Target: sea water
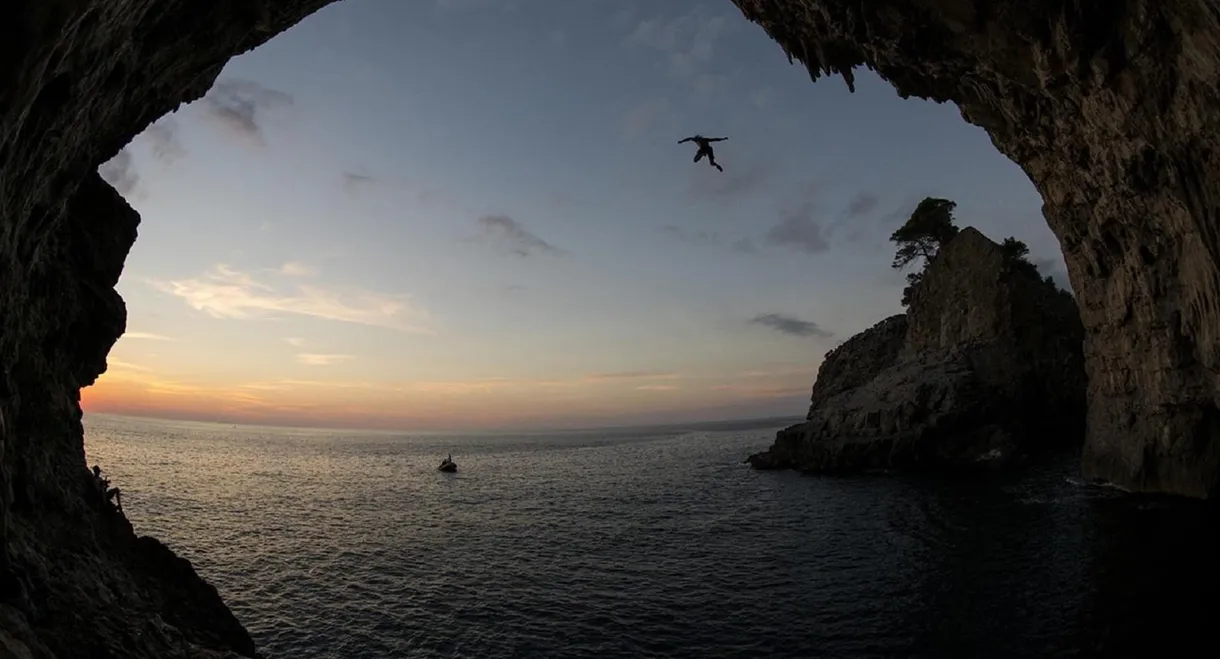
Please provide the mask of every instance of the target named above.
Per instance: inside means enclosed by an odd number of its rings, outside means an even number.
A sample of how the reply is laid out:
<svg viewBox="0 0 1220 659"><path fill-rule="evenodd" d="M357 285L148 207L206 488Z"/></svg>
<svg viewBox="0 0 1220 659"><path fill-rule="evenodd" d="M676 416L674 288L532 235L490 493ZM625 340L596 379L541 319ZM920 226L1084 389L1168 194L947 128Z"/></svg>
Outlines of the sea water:
<svg viewBox="0 0 1220 659"><path fill-rule="evenodd" d="M158 536L215 585L267 656L280 659L424 657L990 657L1114 656L1146 651L1169 657L1194 645L1213 648L1220 580L1220 536L1214 512L1197 503L1138 499L1080 484L1072 456L1002 475L953 479L887 475L835 478L750 470L742 458L769 445L780 422L529 434L407 435L271 428L89 416L86 420L86 453L123 489L125 510L139 533ZM460 467L454 475L434 469L449 452Z"/></svg>

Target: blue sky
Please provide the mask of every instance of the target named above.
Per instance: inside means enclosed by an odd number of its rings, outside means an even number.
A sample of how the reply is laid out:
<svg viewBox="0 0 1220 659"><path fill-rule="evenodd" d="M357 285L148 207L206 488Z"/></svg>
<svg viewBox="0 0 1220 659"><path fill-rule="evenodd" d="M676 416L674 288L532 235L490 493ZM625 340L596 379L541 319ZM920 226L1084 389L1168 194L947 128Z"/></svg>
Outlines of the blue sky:
<svg viewBox="0 0 1220 659"><path fill-rule="evenodd" d="M899 98L886 82L860 71L855 95L837 78L815 83L727 0L574 0L562 3L478 0L347 0L329 6L264 46L231 61L208 96L160 120L101 170L144 216L119 289L129 305L129 332L112 351L111 370L85 397L90 410L258 422L357 425L417 429L611 423L802 413L821 356L844 338L899 310L902 275L888 267L894 251L886 238L925 195L957 200L959 220L997 239L1015 234L1062 273L1057 243L1041 217L1039 197L1021 170L996 151L983 131L964 122L954 106ZM716 148L724 174L691 159L696 148L676 141L696 133L729 137Z"/></svg>

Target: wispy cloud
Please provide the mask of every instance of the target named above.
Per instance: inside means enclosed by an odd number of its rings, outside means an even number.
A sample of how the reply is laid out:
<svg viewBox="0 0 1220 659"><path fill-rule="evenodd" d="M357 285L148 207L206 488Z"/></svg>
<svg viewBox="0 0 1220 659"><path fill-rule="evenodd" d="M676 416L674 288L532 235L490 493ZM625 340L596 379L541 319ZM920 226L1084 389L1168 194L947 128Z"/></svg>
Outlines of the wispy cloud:
<svg viewBox="0 0 1220 659"><path fill-rule="evenodd" d="M767 244L778 247L785 247L810 254L818 254L829 250L829 243L825 236L821 225L811 219L813 209L812 204L804 204L796 209L782 213L780 222L769 229L765 236Z"/></svg>
<svg viewBox="0 0 1220 659"><path fill-rule="evenodd" d="M817 370L816 366L796 366L787 365L770 368L756 369L733 374L733 379L737 380L744 379L762 378L773 380L796 377L799 381L804 382L811 376L815 375Z"/></svg>
<svg viewBox="0 0 1220 659"><path fill-rule="evenodd" d="M325 366L332 365L354 359L354 355L340 354L330 354L302 353L297 355L297 361L302 364L313 366Z"/></svg>
<svg viewBox="0 0 1220 659"><path fill-rule="evenodd" d="M102 179L109 183L122 197L129 197L135 192L140 181L139 175L135 168L133 158L130 151L125 147L118 152L114 157L99 167L98 172Z"/></svg>
<svg viewBox="0 0 1220 659"><path fill-rule="evenodd" d="M627 109L623 116L621 123L622 135L629 140L635 140L654 133L674 129L676 125L677 111L667 98L656 96L643 99Z"/></svg>
<svg viewBox="0 0 1220 659"><path fill-rule="evenodd" d="M107 371L116 370L134 371L143 373L152 372L150 368L145 366L123 361L112 356L108 356L106 360L107 366Z"/></svg>
<svg viewBox="0 0 1220 659"><path fill-rule="evenodd" d="M701 199L712 197L722 198L743 196L764 189L775 181L780 169L777 159L767 158L747 161L731 164L726 161L722 163L726 170L722 173L713 172L716 176L705 176L703 171L692 170L689 184L688 193L692 198Z"/></svg>
<svg viewBox="0 0 1220 659"><path fill-rule="evenodd" d="M688 229L674 225L665 225L662 230L665 234L676 241L690 245L704 247L719 247L724 245L724 239L718 232L701 229Z"/></svg>
<svg viewBox="0 0 1220 659"><path fill-rule="evenodd" d="M374 183L376 180L372 175L346 170L341 173L343 190L353 193Z"/></svg>
<svg viewBox="0 0 1220 659"><path fill-rule="evenodd" d="M150 282L159 290L183 299L189 306L217 318L236 319L260 319L285 314L297 315L349 323L381 327L412 333L431 334L431 318L427 311L412 306L408 297L360 290L333 290L317 286L298 285L292 293L281 293L271 286L221 263L200 277L180 280Z"/></svg>
<svg viewBox="0 0 1220 659"><path fill-rule="evenodd" d="M254 81L241 79L225 79L217 82L205 96L203 102L208 115L233 132L260 145L265 143L263 131L266 114L282 107L290 105L295 101L289 93L266 87Z"/></svg>
<svg viewBox="0 0 1220 659"><path fill-rule="evenodd" d="M506 378L487 378L465 381L439 381L413 382L403 388L414 392L444 395L460 395L483 394L493 391L522 386L524 382L511 380Z"/></svg>
<svg viewBox="0 0 1220 659"><path fill-rule="evenodd" d="M527 229L516 220L506 215L489 215L481 217L477 221L483 237L497 244L511 253L523 258L537 254L564 255L564 251L541 238Z"/></svg>
<svg viewBox="0 0 1220 659"><path fill-rule="evenodd" d="M674 391L679 389L679 387L672 385L650 384L638 386L634 388L639 391Z"/></svg>
<svg viewBox="0 0 1220 659"><path fill-rule="evenodd" d="M302 263L293 261L284 263L279 269L278 272L283 275L293 277L309 277L316 274L316 269Z"/></svg>
<svg viewBox="0 0 1220 659"><path fill-rule="evenodd" d="M171 163L185 156L186 150L178 136L179 128L177 123L172 117L166 116L151 125L142 133L142 137L148 140L153 154L157 159L167 163Z"/></svg>
<svg viewBox="0 0 1220 659"><path fill-rule="evenodd" d="M800 337L815 336L821 338L829 338L833 336L830 332L825 331L815 322L807 321L791 315L779 313L764 313L756 316L748 322L767 327L782 333Z"/></svg>
<svg viewBox="0 0 1220 659"><path fill-rule="evenodd" d="M305 346L307 342L306 339L298 337L288 337L283 339L286 343L294 347L301 348Z"/></svg>
<svg viewBox="0 0 1220 659"><path fill-rule="evenodd" d="M668 380L677 379L681 377L678 373L665 371L622 371L620 372L610 372L592 373L584 376L583 379L588 382L612 381L617 380Z"/></svg>
<svg viewBox="0 0 1220 659"><path fill-rule="evenodd" d="M619 29L625 29L631 27L634 22L637 11L636 7L628 5L619 8L611 17L611 25Z"/></svg>
<svg viewBox="0 0 1220 659"><path fill-rule="evenodd" d="M891 210L879 216L876 221L885 236L889 235L907 221L923 196L919 194L910 194L895 203Z"/></svg>
<svg viewBox="0 0 1220 659"><path fill-rule="evenodd" d="M828 237L836 234L845 227L849 229L846 238L849 242L858 242L865 236L874 232L875 226L870 222L865 222L866 218L876 210L880 203L880 197L872 192L861 191L850 200L837 219L825 226L824 234Z"/></svg>
<svg viewBox="0 0 1220 659"><path fill-rule="evenodd" d="M168 165L185 156L187 152L178 137L178 125L172 117L166 116L149 126L129 145L120 150L115 156L99 167L98 174L124 197L144 197L146 192L140 186L142 178L137 168L131 147L145 143L156 160Z"/></svg>
<svg viewBox="0 0 1220 659"><path fill-rule="evenodd" d="M656 17L639 21L624 40L625 45L653 49L665 55L668 73L675 77L695 82L705 73L713 58L718 41L724 36L729 25L726 15L710 15L701 9L696 9L681 16L668 18Z"/></svg>
<svg viewBox="0 0 1220 659"><path fill-rule="evenodd" d="M498 10L504 12L513 12L521 9L518 0L435 0L437 9L453 11L470 10Z"/></svg>
<svg viewBox="0 0 1220 659"><path fill-rule="evenodd" d="M135 331L124 332L121 338L125 339L140 340L147 340L175 342L179 341L179 339L159 334Z"/></svg>
<svg viewBox="0 0 1220 659"><path fill-rule="evenodd" d="M719 93L728 91L731 85L731 79L727 75L712 73L702 73L695 75L691 83L693 90L698 94L704 96L711 96Z"/></svg>
<svg viewBox="0 0 1220 659"><path fill-rule="evenodd" d="M394 389L381 383L354 381L341 381L329 379L323 380L280 379L268 381L251 382L238 385L237 388L267 391L285 391L316 388L325 389L354 389L381 390Z"/></svg>
<svg viewBox="0 0 1220 659"><path fill-rule="evenodd" d="M847 217L853 219L858 219L873 211L878 205L880 200L878 196L869 192L861 192L852 198L847 207L846 212Z"/></svg>
<svg viewBox="0 0 1220 659"><path fill-rule="evenodd" d="M711 387L711 391L722 392L731 392L740 397L752 399L785 398L796 397L808 398L809 390L807 386L797 385L761 385L745 383L747 384L722 384Z"/></svg>
<svg viewBox="0 0 1220 659"><path fill-rule="evenodd" d="M895 229L902 225L923 196L919 195L910 195L894 202L894 206L888 210L880 210L881 198L871 192L859 192L848 205L841 218L827 227L829 233L836 233L846 228L844 239L850 242L888 245L888 238Z"/></svg>
<svg viewBox="0 0 1220 659"><path fill-rule="evenodd" d="M731 245L732 251L745 254L754 254L758 253L758 249L753 239L748 237L744 237L735 241Z"/></svg>
<svg viewBox="0 0 1220 659"><path fill-rule="evenodd" d="M774 95L772 89L768 87L764 87L754 90L750 95L750 100L752 104L759 109L763 109L767 107L771 104Z"/></svg>
<svg viewBox="0 0 1220 659"><path fill-rule="evenodd" d="M700 229L688 229L674 225L666 225L661 229L665 235L678 242L697 247L725 248L731 251L746 254L757 254L757 249L753 240L748 237L743 237L735 240L731 240L723 236L719 232Z"/></svg>
<svg viewBox="0 0 1220 659"><path fill-rule="evenodd" d="M561 190L557 190L548 195L547 200L556 206L565 210L571 210L580 206L581 202L578 198L569 192Z"/></svg>

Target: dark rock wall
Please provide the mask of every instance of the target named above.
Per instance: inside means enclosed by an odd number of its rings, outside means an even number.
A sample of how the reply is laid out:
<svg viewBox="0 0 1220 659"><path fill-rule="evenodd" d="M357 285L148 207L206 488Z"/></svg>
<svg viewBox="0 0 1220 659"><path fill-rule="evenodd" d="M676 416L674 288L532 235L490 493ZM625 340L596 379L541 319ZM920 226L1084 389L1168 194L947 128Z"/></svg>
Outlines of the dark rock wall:
<svg viewBox="0 0 1220 659"><path fill-rule="evenodd" d="M899 357L912 360L936 354L951 358L968 352L984 384L1013 395L1043 390L1046 405L1065 404L1073 414L1084 408L1084 396L1087 386L1082 360L1083 328L1075 302L1067 293L1060 293L1041 280L1016 271L1006 260L999 245L969 226L945 247L912 292L908 328ZM1046 415L1053 415L1056 410L1047 408Z"/></svg>
<svg viewBox="0 0 1220 659"><path fill-rule="evenodd" d="M758 23L793 57L805 63L813 77L840 72L850 84L852 66L867 65L891 82L901 95L956 102L966 120L987 130L997 148L1024 168L1043 197L1045 218L1061 243L1086 330L1089 412L1083 459L1084 476L1134 490L1210 497L1220 484L1220 209L1220 89L1220 6L1211 0L733 0L748 18Z"/></svg>
<svg viewBox="0 0 1220 659"><path fill-rule="evenodd" d="M0 420L0 518L4 535L0 580L0 633L37 655L50 651L61 657L166 657L207 655L204 646L253 654L252 641L212 588L197 577L192 567L149 538L138 539L127 522L90 493L83 448L78 391L104 373L106 354L126 327L125 306L114 288L136 234L139 217L95 170L154 120L205 93L230 57L256 46L328 2L319 0L17 0L0 7Z"/></svg>
<svg viewBox="0 0 1220 659"><path fill-rule="evenodd" d="M904 344L908 325L906 314L897 314L854 336L826 354L818 370L811 396L811 406L806 418L809 419L820 406L835 395L860 386L874 379L880 372L894 364Z"/></svg>

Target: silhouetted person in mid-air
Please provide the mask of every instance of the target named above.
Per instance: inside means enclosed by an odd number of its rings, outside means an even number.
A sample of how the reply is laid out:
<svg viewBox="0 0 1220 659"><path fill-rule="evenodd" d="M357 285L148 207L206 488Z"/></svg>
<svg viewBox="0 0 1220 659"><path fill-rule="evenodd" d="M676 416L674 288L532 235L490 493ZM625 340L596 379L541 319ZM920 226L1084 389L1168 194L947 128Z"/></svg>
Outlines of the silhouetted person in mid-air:
<svg viewBox="0 0 1220 659"><path fill-rule="evenodd" d="M710 165L722 172L724 171L720 165L716 163L713 149L710 143L727 140L727 138L707 138L700 135L696 135L679 141L678 144L692 141L696 143L699 147L694 157L693 161L698 162L705 156L707 157Z"/></svg>

